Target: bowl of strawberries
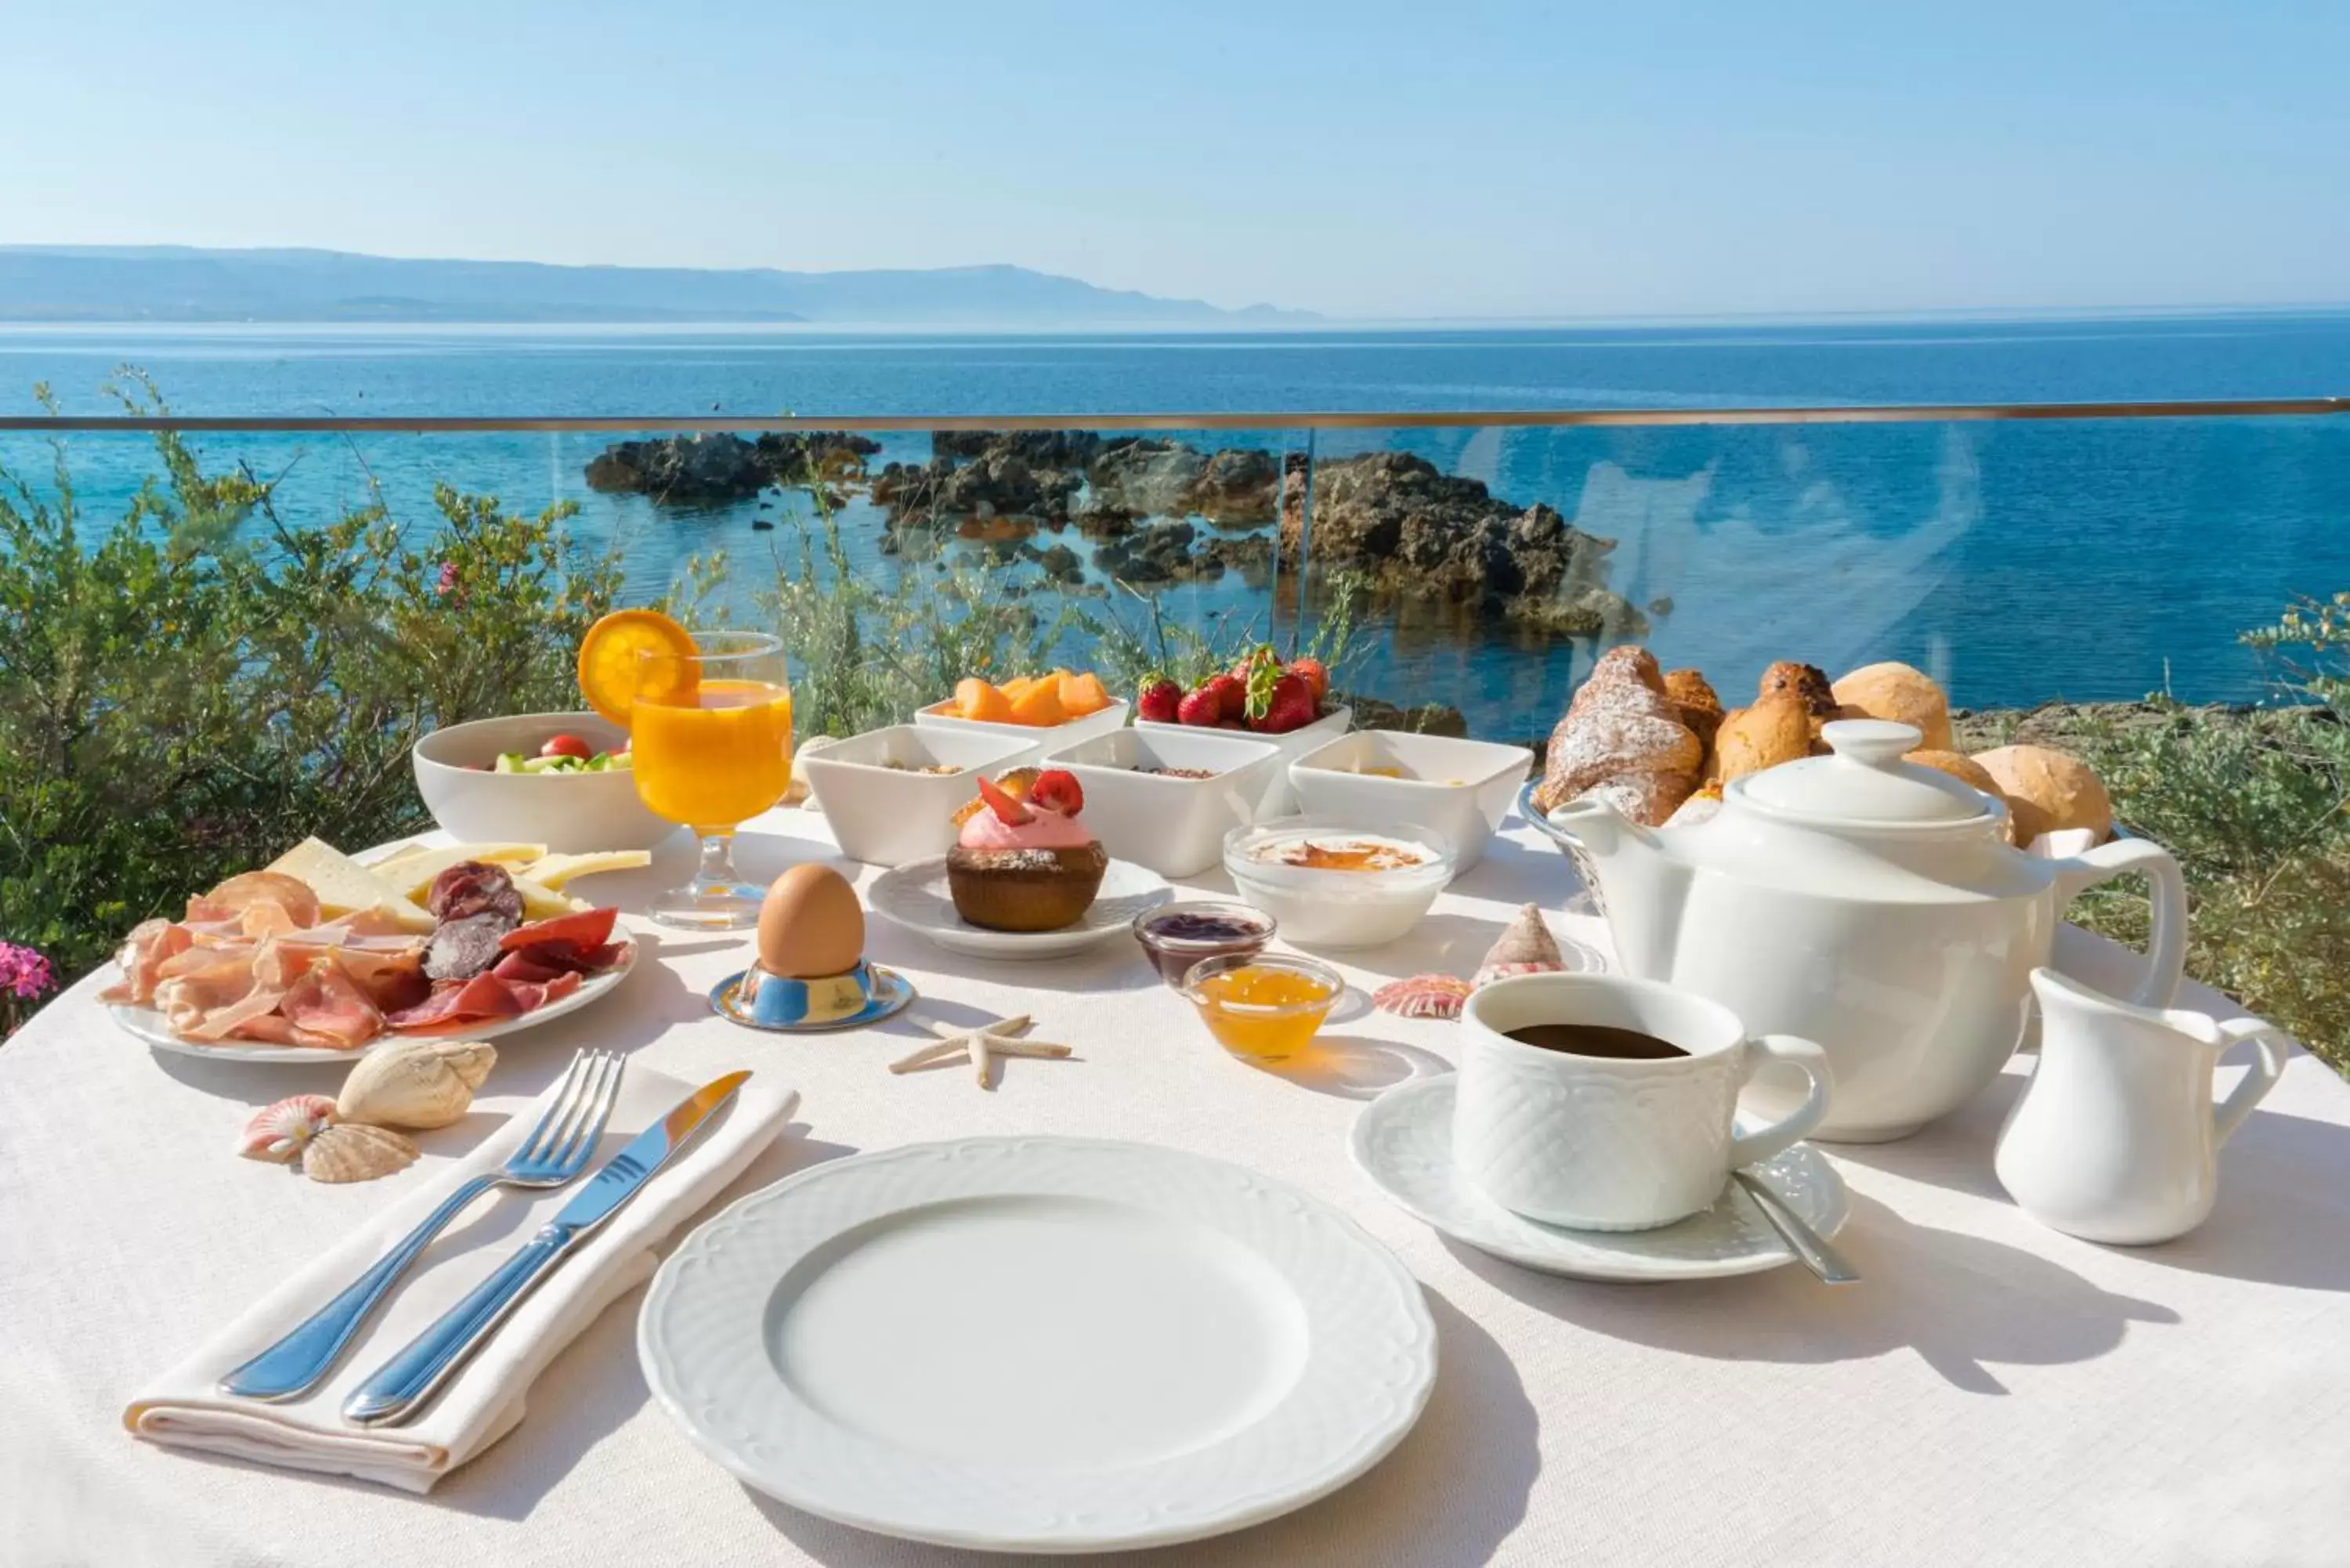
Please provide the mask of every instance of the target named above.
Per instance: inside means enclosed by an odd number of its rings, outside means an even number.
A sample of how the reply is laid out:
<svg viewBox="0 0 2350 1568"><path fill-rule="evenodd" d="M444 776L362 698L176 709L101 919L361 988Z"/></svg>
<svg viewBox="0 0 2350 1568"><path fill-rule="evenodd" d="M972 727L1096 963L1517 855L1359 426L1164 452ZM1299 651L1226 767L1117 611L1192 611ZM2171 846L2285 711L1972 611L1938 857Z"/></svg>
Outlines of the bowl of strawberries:
<svg viewBox="0 0 2350 1568"><path fill-rule="evenodd" d="M1353 710L1331 704L1328 670L1318 659L1302 657L1284 661L1270 645L1259 645L1229 668L1188 686L1164 676L1145 679L1134 701L1135 727L1145 731L1219 730L1244 732L1276 744L1281 753L1258 809L1261 816L1295 812L1295 795L1287 777L1287 763L1349 731Z"/></svg>

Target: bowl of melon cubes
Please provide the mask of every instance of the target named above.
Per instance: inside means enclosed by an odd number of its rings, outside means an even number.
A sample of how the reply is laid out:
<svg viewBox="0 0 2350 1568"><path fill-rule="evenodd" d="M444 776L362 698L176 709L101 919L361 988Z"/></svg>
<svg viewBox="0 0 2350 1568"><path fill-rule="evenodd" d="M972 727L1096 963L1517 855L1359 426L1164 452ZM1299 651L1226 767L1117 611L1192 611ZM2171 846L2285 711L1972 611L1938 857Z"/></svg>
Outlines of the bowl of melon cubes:
<svg viewBox="0 0 2350 1568"><path fill-rule="evenodd" d="M1055 669L1042 674L993 682L976 676L960 680L952 697L916 711L917 725L965 730L1033 740L1032 752L1005 763L1007 767L1033 761L1045 751L1116 731L1127 723L1130 703L1112 697L1094 672Z"/></svg>

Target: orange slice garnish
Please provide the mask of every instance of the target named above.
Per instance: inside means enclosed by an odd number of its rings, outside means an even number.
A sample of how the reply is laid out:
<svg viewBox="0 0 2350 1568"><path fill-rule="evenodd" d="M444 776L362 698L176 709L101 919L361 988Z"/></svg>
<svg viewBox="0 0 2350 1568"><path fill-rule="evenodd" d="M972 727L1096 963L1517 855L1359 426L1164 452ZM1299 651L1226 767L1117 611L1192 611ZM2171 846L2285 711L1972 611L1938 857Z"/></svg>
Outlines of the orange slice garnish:
<svg viewBox="0 0 2350 1568"><path fill-rule="evenodd" d="M699 671L692 636L670 618L650 609L628 609L609 613L592 626L582 639L577 659L577 678L584 699L596 712L617 724L629 725L634 704L639 698L670 701L698 686ZM670 657L656 661L640 657L648 653Z"/></svg>

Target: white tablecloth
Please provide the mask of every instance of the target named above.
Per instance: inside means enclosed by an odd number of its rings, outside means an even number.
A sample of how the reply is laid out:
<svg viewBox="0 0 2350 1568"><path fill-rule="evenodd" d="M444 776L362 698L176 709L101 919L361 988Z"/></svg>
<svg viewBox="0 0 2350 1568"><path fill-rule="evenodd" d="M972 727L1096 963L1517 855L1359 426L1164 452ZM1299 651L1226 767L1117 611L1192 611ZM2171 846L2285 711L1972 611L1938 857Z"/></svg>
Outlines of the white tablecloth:
<svg viewBox="0 0 2350 1568"><path fill-rule="evenodd" d="M113 1029L85 981L0 1050L0 1563L289 1564L912 1563L993 1561L872 1537L798 1513L739 1486L650 1407L632 1348L638 1292L604 1314L541 1379L519 1429L425 1499L160 1450L132 1440L119 1422L126 1396L367 1214L462 1150L592 1041L697 1081L735 1065L776 1066L799 1085L802 1123L719 1202L846 1151L975 1134L1049 1131L1154 1141L1247 1164L1331 1199L1392 1247L1426 1286L1441 1337L1439 1385L1417 1430L1367 1478L1289 1518L1158 1560L1363 1568L1503 1563L2345 1563L2350 1548L2350 1086L2303 1056L2224 1153L2219 1210L2194 1236L2155 1250L2105 1249L2039 1229L2002 1197L1988 1168L1993 1133L2021 1085L2022 1064L1964 1109L1903 1144L1831 1150L1856 1197L1842 1244L1868 1279L1831 1292L1797 1269L1688 1286L1621 1287L1547 1278L1454 1246L1387 1203L1349 1164L1346 1132L1369 1088L1451 1058L1450 1025L1367 1012L1333 1026L1351 1082L1297 1083L1230 1061L1125 940L1073 961L1002 966L947 954L876 920L871 952L914 978L933 1017L1029 1012L1082 1061L1010 1061L993 1094L959 1071L891 1076L911 1025L796 1042L748 1033L709 1014L705 990L746 961L744 939L660 933L656 954L607 1003L509 1040L473 1118L425 1138L424 1161L380 1184L321 1187L229 1151L251 1106L292 1092L334 1089L341 1069L240 1065L155 1054ZM1358 984L1435 968L1466 972L1522 899L1557 912L1575 887L1562 856L1513 841L1449 891L1414 938L1345 964ZM820 818L792 811L764 819L741 849L753 877L831 852ZM673 840L653 873L608 877L584 889L627 905L684 867L688 846ZM1596 921L1566 918L1559 929L1596 939Z"/></svg>

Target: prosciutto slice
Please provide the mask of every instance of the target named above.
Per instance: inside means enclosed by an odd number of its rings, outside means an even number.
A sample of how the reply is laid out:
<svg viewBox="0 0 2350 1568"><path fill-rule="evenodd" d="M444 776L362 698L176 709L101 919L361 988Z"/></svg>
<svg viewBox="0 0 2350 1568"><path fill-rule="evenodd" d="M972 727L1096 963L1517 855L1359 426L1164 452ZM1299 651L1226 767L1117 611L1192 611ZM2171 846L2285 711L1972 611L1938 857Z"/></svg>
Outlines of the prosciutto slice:
<svg viewBox="0 0 2350 1568"><path fill-rule="evenodd" d="M495 974L484 973L463 981L442 982L425 1002L389 1015L385 1021L391 1028L406 1033L443 1033L491 1019L517 1016L528 1010L520 996Z"/></svg>
<svg viewBox="0 0 2350 1568"><path fill-rule="evenodd" d="M347 970L338 955L329 953L313 965L284 994L276 1010L298 1034L319 1036L323 1044L348 1048L365 1044L382 1032L383 1016Z"/></svg>
<svg viewBox="0 0 2350 1568"><path fill-rule="evenodd" d="M501 944L504 950L511 952L542 943L561 942L584 950L609 942L618 913L617 908L605 907L526 924L506 933Z"/></svg>
<svg viewBox="0 0 2350 1568"><path fill-rule="evenodd" d="M110 1002L145 1003L152 1002L163 965L193 945L193 934L182 924L157 918L141 923L130 933L116 956L122 978L100 993L100 1000Z"/></svg>
<svg viewBox="0 0 2350 1568"><path fill-rule="evenodd" d="M546 981L506 980L503 981L523 1004L525 1012L533 1012L577 992L583 978L574 971L556 974Z"/></svg>

